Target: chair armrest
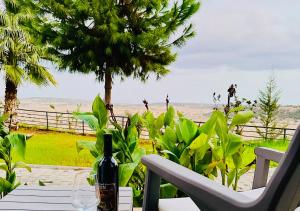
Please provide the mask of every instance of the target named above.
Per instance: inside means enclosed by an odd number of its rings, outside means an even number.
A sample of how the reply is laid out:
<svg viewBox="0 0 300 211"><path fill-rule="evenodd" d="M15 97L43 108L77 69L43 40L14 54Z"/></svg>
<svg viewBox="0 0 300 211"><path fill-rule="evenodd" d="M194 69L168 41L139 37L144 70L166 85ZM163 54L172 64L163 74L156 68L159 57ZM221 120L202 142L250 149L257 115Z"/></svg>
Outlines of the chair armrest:
<svg viewBox="0 0 300 211"><path fill-rule="evenodd" d="M253 189L264 187L266 186L268 177L270 161L274 161L278 163L279 163L284 155L284 152L280 152L280 151L268 148L262 147L258 147L255 149L256 159L256 168L254 174L254 178L252 188Z"/></svg>
<svg viewBox="0 0 300 211"><path fill-rule="evenodd" d="M240 210L238 208L250 206L250 202L253 200L207 178L178 164L157 155L147 155L142 158L142 162L148 169L146 179L143 207L143 211L154 211L158 210L159 192L159 187L161 178L174 185L179 189L186 193L196 204L201 210Z"/></svg>

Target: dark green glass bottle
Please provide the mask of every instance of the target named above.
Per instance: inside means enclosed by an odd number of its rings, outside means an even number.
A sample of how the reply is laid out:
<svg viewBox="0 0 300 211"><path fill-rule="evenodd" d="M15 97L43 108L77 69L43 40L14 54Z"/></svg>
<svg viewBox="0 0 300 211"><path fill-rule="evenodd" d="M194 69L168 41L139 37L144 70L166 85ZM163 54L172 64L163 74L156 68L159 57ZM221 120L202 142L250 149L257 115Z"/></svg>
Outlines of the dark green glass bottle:
<svg viewBox="0 0 300 211"><path fill-rule="evenodd" d="M113 158L112 153L112 135L110 134L105 134L104 137L104 156L102 160L100 162L98 168L97 176L97 180L100 196L100 203L98 206L98 210L101 211L118 211L118 197L119 193L118 180L118 165L115 159Z"/></svg>

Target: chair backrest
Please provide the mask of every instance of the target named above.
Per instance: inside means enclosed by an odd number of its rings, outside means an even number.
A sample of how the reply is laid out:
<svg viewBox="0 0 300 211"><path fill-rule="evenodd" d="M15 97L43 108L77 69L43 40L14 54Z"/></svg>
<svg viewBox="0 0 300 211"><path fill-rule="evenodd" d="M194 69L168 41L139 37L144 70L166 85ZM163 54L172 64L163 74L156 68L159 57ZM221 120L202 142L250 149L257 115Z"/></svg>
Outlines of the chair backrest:
<svg viewBox="0 0 300 211"><path fill-rule="evenodd" d="M300 125L296 131L286 153L285 154L274 174L274 175L268 184L263 194L260 198L260 202L264 210L269 210L276 211L274 210L294 211L299 204L300 200Z"/></svg>

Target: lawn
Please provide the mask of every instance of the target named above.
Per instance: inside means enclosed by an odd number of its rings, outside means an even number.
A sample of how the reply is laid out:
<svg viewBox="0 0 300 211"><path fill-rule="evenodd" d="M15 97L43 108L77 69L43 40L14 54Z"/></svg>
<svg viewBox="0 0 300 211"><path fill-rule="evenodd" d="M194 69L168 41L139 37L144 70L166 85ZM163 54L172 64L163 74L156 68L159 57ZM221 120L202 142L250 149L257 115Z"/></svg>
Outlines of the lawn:
<svg viewBox="0 0 300 211"><path fill-rule="evenodd" d="M87 140L94 141L96 137L78 135L65 133L55 132L47 132L35 130L19 130L18 133L32 134L33 136L27 141L26 148L26 153L24 162L31 164L43 164L52 165L75 166L81 166L90 167L94 159L86 149L78 154L76 148L76 141L81 140ZM21 158L17 156L13 156L14 160L20 160Z"/></svg>
<svg viewBox="0 0 300 211"><path fill-rule="evenodd" d="M32 134L33 136L27 141L26 150L25 162L29 164L39 164L54 165L73 166L77 166L90 167L94 159L89 152L90 151L85 150L79 153L77 152L76 147L76 141L83 140L94 141L96 137L90 136L85 136L66 133L56 132L49 132L36 130L22 129L17 132L20 133ZM255 158L254 151L255 147L260 146L268 147L279 150L285 151L289 143L289 142L284 140L270 141L266 141L259 140L255 141L245 141L246 146L244 154L245 163L250 162ZM147 151L151 151L152 147L150 142L144 140L139 144L143 147L147 149ZM21 158L15 155L14 157L14 161L21 160Z"/></svg>
<svg viewBox="0 0 300 211"><path fill-rule="evenodd" d="M272 140L266 141L260 140L256 140L254 141L247 141L245 142L245 146L246 146L244 154L243 153L245 163L250 162L254 159L255 159L254 149L257 147L265 147L275 149L281 151L286 151L290 142L291 141L285 140ZM273 162L271 162L271 166L277 166L277 164Z"/></svg>

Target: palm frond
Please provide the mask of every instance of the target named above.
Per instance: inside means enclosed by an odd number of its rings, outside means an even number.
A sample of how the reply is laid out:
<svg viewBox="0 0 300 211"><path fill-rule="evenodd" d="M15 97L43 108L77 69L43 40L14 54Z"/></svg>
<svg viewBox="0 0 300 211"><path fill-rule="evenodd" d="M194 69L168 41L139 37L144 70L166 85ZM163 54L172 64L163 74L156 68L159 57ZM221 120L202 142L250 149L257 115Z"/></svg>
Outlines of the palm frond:
<svg viewBox="0 0 300 211"><path fill-rule="evenodd" d="M56 85L57 82L55 80L53 76L44 66L37 64L28 64L26 67L28 74L28 79L33 83L40 86L42 85L45 86L50 84L55 85Z"/></svg>
<svg viewBox="0 0 300 211"><path fill-rule="evenodd" d="M4 68L3 68L5 72L7 78L11 80L11 81L17 85L19 85L24 77L25 73L25 70L17 66L9 65L4 65Z"/></svg>
<svg viewBox="0 0 300 211"><path fill-rule="evenodd" d="M0 64L2 64L2 70L8 79L15 83L15 85L19 85L23 80L28 80L28 81L38 85L47 85L51 84L55 85L56 82L52 75L44 66L40 65L41 60L47 58L48 54L47 53L46 47L37 44L33 38L26 30L26 28L23 23L31 20L32 16L31 12L25 13L20 11L15 14L7 10L6 12L0 13ZM6 2L9 6L11 10L15 9L20 6L16 5L18 1L14 1L10 2Z"/></svg>

